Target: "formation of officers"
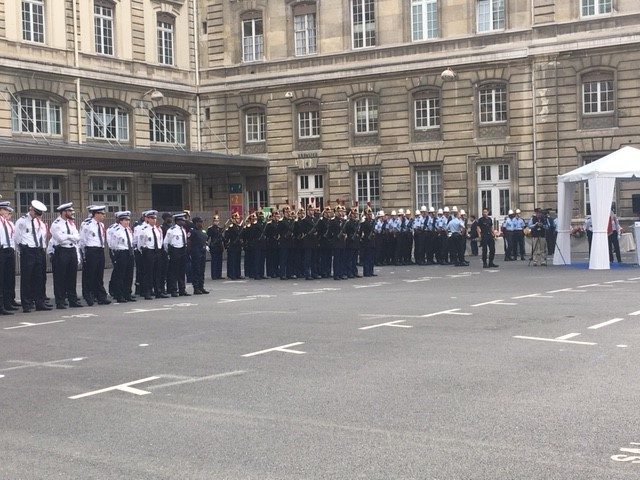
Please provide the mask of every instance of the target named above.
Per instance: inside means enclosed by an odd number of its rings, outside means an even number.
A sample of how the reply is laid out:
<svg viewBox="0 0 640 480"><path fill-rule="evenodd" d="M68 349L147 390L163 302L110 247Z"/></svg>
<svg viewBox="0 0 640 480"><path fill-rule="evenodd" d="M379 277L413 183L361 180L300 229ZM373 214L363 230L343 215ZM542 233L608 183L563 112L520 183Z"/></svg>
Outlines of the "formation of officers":
<svg viewBox="0 0 640 480"><path fill-rule="evenodd" d="M28 213L13 223L11 219L13 212L10 202L0 202L0 315L10 315L21 307L23 312L51 310L54 306L46 292L46 256L50 255L53 276L55 308L59 309L84 307L82 300L89 306L110 304L109 294L119 303L136 301L136 295L149 299L189 296L186 290L185 273L188 257L194 294L208 294L204 287L207 238L202 219L197 217L190 220L186 212L168 216L172 220L157 226L157 210L145 211L139 222L132 226L130 211L116 212L116 222L106 229L104 222L107 207L98 205L88 207L89 217L77 225L72 202L63 204L56 209L59 215L49 227L41 218L47 207L35 199L30 205ZM113 269L107 290L104 285L105 251L112 257ZM20 252L20 304L16 300L15 287L16 251ZM81 263L82 268L81 298L76 287L78 267ZM136 271L135 296L133 292L134 266Z"/></svg>

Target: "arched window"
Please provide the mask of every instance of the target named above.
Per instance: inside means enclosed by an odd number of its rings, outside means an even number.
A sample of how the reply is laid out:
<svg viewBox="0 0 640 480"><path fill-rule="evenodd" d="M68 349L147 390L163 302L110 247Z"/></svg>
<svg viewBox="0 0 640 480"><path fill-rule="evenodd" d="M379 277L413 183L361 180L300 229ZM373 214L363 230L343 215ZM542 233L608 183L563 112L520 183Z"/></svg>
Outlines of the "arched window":
<svg viewBox="0 0 640 480"><path fill-rule="evenodd" d="M149 121L150 142L182 145L186 145L186 121L184 115L160 109L150 110Z"/></svg>
<svg viewBox="0 0 640 480"><path fill-rule="evenodd" d="M19 133L26 133L46 135L62 135L62 109L59 103L39 94L27 92L13 98L11 103L12 119L12 131Z"/></svg>

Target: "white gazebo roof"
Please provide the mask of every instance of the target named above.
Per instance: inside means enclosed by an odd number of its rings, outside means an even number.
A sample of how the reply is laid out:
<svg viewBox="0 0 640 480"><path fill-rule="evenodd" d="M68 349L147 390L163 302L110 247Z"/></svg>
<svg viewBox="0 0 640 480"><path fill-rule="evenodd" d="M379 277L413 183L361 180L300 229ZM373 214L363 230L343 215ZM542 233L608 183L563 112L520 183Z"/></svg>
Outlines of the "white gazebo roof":
<svg viewBox="0 0 640 480"><path fill-rule="evenodd" d="M599 159L558 177L559 182L574 182L585 181L591 178L599 177L618 178L629 178L636 177L640 178L640 150L630 146L626 146L614 152Z"/></svg>

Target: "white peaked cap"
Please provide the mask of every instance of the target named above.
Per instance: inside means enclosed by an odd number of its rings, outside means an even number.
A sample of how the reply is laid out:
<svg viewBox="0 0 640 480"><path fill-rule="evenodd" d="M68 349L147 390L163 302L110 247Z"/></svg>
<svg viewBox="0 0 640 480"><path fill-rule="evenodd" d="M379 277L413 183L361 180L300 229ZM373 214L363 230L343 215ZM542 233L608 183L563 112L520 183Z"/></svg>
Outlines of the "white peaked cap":
<svg viewBox="0 0 640 480"><path fill-rule="evenodd" d="M458 212L458 210L457 206L453 206L451 210L453 212Z"/></svg>
<svg viewBox="0 0 640 480"><path fill-rule="evenodd" d="M508 213L508 215L513 215L514 213L514 211L513 210L509 210Z"/></svg>
<svg viewBox="0 0 640 480"><path fill-rule="evenodd" d="M437 213L439 214L443 214L443 209L438 209Z"/></svg>
<svg viewBox="0 0 640 480"><path fill-rule="evenodd" d="M443 210L443 212L444 212L448 213L450 210L448 206L445 206Z"/></svg>
<svg viewBox="0 0 640 480"><path fill-rule="evenodd" d="M436 211L434 207L430 207L429 210L429 212L434 212Z"/></svg>
<svg viewBox="0 0 640 480"><path fill-rule="evenodd" d="M466 215L466 213L464 209L461 209L460 211L460 215Z"/></svg>
<svg viewBox="0 0 640 480"><path fill-rule="evenodd" d="M404 209L399 209L397 213L399 215L404 215L405 211L404 213Z"/></svg>
<svg viewBox="0 0 640 480"><path fill-rule="evenodd" d="M421 211L420 210L416 210L415 213L416 217L418 214L419 216Z"/></svg>
<svg viewBox="0 0 640 480"><path fill-rule="evenodd" d="M419 211L422 212L427 212L427 207L424 205L421 206Z"/></svg>
<svg viewBox="0 0 640 480"><path fill-rule="evenodd" d="M397 213L394 209L393 211L392 209L391 214L393 216L397 215Z"/></svg>

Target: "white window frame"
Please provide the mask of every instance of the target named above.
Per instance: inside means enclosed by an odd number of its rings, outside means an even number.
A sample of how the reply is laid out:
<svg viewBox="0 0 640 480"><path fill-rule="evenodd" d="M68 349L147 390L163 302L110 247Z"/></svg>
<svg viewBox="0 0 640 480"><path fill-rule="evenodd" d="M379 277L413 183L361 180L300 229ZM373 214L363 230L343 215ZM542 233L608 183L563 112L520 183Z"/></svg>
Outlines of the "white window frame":
<svg viewBox="0 0 640 480"><path fill-rule="evenodd" d="M354 173L355 197L358 201L359 209L361 210L369 203L374 211L380 210L381 191L380 170L359 170Z"/></svg>
<svg viewBox="0 0 640 480"><path fill-rule="evenodd" d="M306 110L298 112L298 138L305 139L318 138L320 135L320 114L318 110Z"/></svg>
<svg viewBox="0 0 640 480"><path fill-rule="evenodd" d="M186 145L186 120L182 117L175 114L151 111L149 116L150 130L150 141L156 143L164 143L176 145Z"/></svg>
<svg viewBox="0 0 640 480"><path fill-rule="evenodd" d="M162 19L157 19L157 46L158 64L173 66L174 64L175 25L175 23L166 21Z"/></svg>
<svg viewBox="0 0 640 480"><path fill-rule="evenodd" d="M582 82L582 110L584 115L605 114L615 112L615 86L613 80L600 80L596 81ZM595 95L595 102L587 101L586 95ZM587 111L587 105L594 105L596 110ZM611 108L605 110L607 104L611 103ZM587 88L592 90L587 94ZM612 88L609 89L609 83ZM595 91L592 89L595 85Z"/></svg>
<svg viewBox="0 0 640 480"><path fill-rule="evenodd" d="M268 193L266 189L262 190L247 190L247 203L250 214L257 211L261 211L264 207L268 206ZM260 209L257 208L260 207Z"/></svg>
<svg viewBox="0 0 640 480"><path fill-rule="evenodd" d="M613 13L613 0L581 0L580 11L580 16L584 18L603 15L607 15ZM590 13L589 10L593 10L593 13Z"/></svg>
<svg viewBox="0 0 640 480"><path fill-rule="evenodd" d="M376 29L375 6L375 0L351 0L351 13L350 18L351 22L352 40L352 49L368 48L376 46Z"/></svg>
<svg viewBox="0 0 640 480"><path fill-rule="evenodd" d="M98 54L114 56L114 9L111 5L107 5L96 2L94 5L94 38L95 50Z"/></svg>
<svg viewBox="0 0 640 480"><path fill-rule="evenodd" d="M16 99L18 103L12 101L12 131L18 133L33 133L45 135L58 136L62 135L62 110L60 105L46 99L27 97L20 97Z"/></svg>
<svg viewBox="0 0 640 480"><path fill-rule="evenodd" d="M52 211L60 205L61 193L61 177L55 176L33 175L24 175L20 174L15 176L15 184L16 202L18 213L26 213L32 200L38 200L42 202ZM25 187L23 188L20 184L21 181L33 181L33 188ZM36 184L39 182L48 182L48 187L41 188ZM20 200L22 195L25 201Z"/></svg>
<svg viewBox="0 0 640 480"><path fill-rule="evenodd" d="M437 209L442 207L442 196L443 192L442 171L440 168L421 168L416 170L415 174L416 184L416 205L421 206L423 205Z"/></svg>
<svg viewBox="0 0 640 480"><path fill-rule="evenodd" d="M482 164L477 166L478 211L481 212L483 207L483 196L489 197L491 203L488 207L494 219L501 216L506 216L508 211L511 207L512 182L511 175L511 166L505 162L500 163ZM507 178L504 178L504 171L508 172Z"/></svg>
<svg viewBox="0 0 640 480"><path fill-rule="evenodd" d="M317 31L316 12L294 15L294 28L295 50L295 56L301 56L312 55L317 53Z"/></svg>
<svg viewBox="0 0 640 480"><path fill-rule="evenodd" d="M379 107L377 99L373 97L364 97L357 99L354 103L354 117L355 135L378 133L379 125ZM361 129L363 125L365 129Z"/></svg>
<svg viewBox="0 0 640 480"><path fill-rule="evenodd" d="M245 112L245 140L247 144L254 143L261 143L266 141L266 115L263 109L255 110L256 111Z"/></svg>
<svg viewBox="0 0 640 480"><path fill-rule="evenodd" d="M127 209L128 201L128 193L127 182L125 179L114 177L90 177L88 193L89 204L105 205L108 211L113 213Z"/></svg>
<svg viewBox="0 0 640 480"><path fill-rule="evenodd" d="M242 20L242 32L243 62L251 62L264 60L264 25L262 17L258 17ZM245 26L249 26L251 31L249 35L245 34ZM259 25L261 32L260 34L256 33Z"/></svg>
<svg viewBox="0 0 640 480"><path fill-rule="evenodd" d="M506 26L506 19L505 0L477 0L476 7L476 24L478 33L484 33L504 30Z"/></svg>
<svg viewBox="0 0 640 480"><path fill-rule="evenodd" d="M507 89L505 85L492 85L494 86L482 87L478 91L479 109L479 120L481 124L503 124L507 122L508 118L508 106ZM483 112L483 105L487 106L487 110ZM500 107L504 104L504 110Z"/></svg>
<svg viewBox="0 0 640 480"><path fill-rule="evenodd" d="M45 41L46 36L45 27L45 5L43 0L22 0L21 5L21 14L22 36L24 41L43 44ZM41 19L41 23L36 21L36 17ZM28 19L24 17L28 15Z"/></svg>
<svg viewBox="0 0 640 480"><path fill-rule="evenodd" d="M129 113L120 107L108 105L92 105L91 108L86 110L86 138L106 140L129 141ZM108 133L115 130L115 136Z"/></svg>
<svg viewBox="0 0 640 480"><path fill-rule="evenodd" d="M439 33L438 0L412 0L411 5L411 19L412 41L420 41L430 39L437 38Z"/></svg>
<svg viewBox="0 0 640 480"><path fill-rule="evenodd" d="M324 208L324 175L321 173L310 174L306 173L298 175L297 181L298 195L298 205L302 208L306 209L309 204L313 204L317 208Z"/></svg>
<svg viewBox="0 0 640 480"><path fill-rule="evenodd" d="M418 98L414 100L414 125L416 130L423 130L436 129L440 127L440 100L437 96ZM422 115L419 115L419 112L426 112L426 116ZM426 102L426 105L423 105L418 105Z"/></svg>

